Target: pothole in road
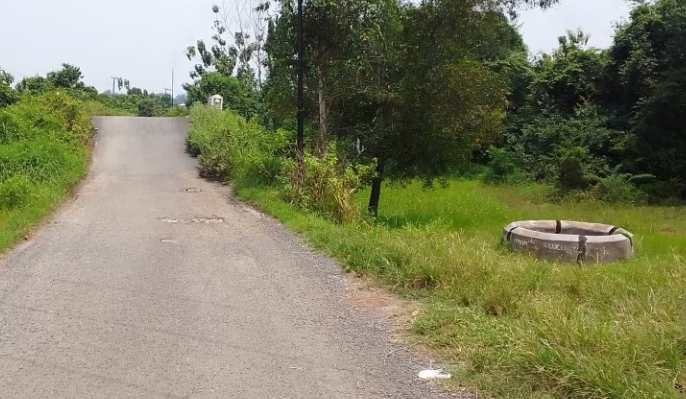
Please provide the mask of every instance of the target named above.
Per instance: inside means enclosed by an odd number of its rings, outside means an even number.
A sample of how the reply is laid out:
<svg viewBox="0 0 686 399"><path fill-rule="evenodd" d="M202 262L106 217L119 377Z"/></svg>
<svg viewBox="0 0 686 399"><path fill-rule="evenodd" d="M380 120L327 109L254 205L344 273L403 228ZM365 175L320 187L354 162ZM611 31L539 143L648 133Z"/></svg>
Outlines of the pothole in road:
<svg viewBox="0 0 686 399"><path fill-rule="evenodd" d="M198 217L190 220L190 222L195 223L202 223L209 224L220 223L224 223L224 218L216 217L212 218L208 218Z"/></svg>
<svg viewBox="0 0 686 399"><path fill-rule="evenodd" d="M190 219L185 220L181 219L165 218L158 219L163 222L172 224L187 223L215 224L224 223L225 219L221 217L194 217Z"/></svg>

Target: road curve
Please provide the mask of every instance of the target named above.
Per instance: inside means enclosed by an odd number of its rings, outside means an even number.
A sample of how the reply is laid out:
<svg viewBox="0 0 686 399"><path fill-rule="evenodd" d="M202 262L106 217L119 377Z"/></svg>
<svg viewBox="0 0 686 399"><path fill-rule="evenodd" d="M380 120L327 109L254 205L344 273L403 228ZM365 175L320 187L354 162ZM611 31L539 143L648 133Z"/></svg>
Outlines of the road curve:
<svg viewBox="0 0 686 399"><path fill-rule="evenodd" d="M425 398L438 396L432 387L414 377L422 366L390 340L387 323L377 313L352 306L340 268L331 260L312 253L275 221L231 200L228 188L199 179L195 160L184 153L184 138L188 127L186 119L146 118L97 118L99 130L90 173L78 192L31 240L6 255L0 265L0 398L317 398Z"/></svg>

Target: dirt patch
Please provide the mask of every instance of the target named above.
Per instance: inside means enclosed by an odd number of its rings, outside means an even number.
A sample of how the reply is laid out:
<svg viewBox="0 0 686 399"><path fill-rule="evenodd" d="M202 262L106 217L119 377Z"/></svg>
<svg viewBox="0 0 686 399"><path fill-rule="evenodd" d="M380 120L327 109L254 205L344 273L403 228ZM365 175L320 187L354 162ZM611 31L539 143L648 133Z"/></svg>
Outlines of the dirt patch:
<svg viewBox="0 0 686 399"><path fill-rule="evenodd" d="M348 292L346 296L354 308L364 311L375 311L381 313L386 319L391 321L394 335L404 336L409 332L411 323L420 311L420 305L415 302L401 298L393 294L382 288L374 287L370 282L363 278L350 276L346 280Z"/></svg>

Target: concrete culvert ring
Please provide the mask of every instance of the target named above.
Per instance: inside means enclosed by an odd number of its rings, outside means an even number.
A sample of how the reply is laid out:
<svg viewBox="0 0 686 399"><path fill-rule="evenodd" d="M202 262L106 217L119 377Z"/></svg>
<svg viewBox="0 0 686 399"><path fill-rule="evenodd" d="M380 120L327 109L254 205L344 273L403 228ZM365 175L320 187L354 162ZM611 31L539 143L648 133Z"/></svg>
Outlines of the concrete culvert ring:
<svg viewBox="0 0 686 399"><path fill-rule="evenodd" d="M595 263L610 262L628 259L633 255L633 234L619 227L605 224L555 220L531 220L513 222L503 228L503 240L507 242L511 249L528 252L542 259L553 259L583 263Z"/></svg>

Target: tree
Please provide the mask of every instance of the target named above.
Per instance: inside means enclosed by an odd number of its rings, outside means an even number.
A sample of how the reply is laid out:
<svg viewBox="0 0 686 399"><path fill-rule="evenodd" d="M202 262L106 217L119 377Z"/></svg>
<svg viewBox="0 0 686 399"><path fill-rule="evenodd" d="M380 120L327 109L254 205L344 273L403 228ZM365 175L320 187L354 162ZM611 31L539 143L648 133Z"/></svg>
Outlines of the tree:
<svg viewBox="0 0 686 399"><path fill-rule="evenodd" d="M337 131L336 102L359 89L359 67L366 62L363 46L368 45L383 32L393 18L397 18L399 6L396 0L348 0L337 2L322 0L313 0L305 3L303 14L306 21L303 34L305 62L306 112L308 117L314 115L317 129L316 148L319 154L325 153L329 142ZM281 0L280 13L270 20L268 37L265 45L270 73L266 96L273 110L282 118L288 112L292 112L295 82L296 51L295 42L296 15L293 0ZM389 12L393 17L385 17L383 12Z"/></svg>
<svg viewBox="0 0 686 399"><path fill-rule="evenodd" d="M82 80L84 76L81 72L80 68L64 63L66 64L62 64L62 69L50 72L47 75L47 80L51 82L53 87L57 88L74 89L82 89L86 86Z"/></svg>
<svg viewBox="0 0 686 399"><path fill-rule="evenodd" d="M207 71L214 71L225 76L232 76L236 64L236 60L238 56L238 50L229 44L224 36L228 30L228 11L223 7L213 4L212 11L215 15L214 23L212 28L213 32L211 39L213 43L209 49L203 40L197 40L196 45L187 47L186 55L189 60L198 59L199 61L191 72L190 77L194 79L198 78Z"/></svg>
<svg viewBox="0 0 686 399"><path fill-rule="evenodd" d="M233 109L246 118L250 118L258 114L259 102L258 92L251 87L242 84L236 77L223 75L217 72L205 72L200 78L191 84L183 84L187 94L186 104L189 106L197 102L205 103L210 96L218 94L222 96L224 100L224 107L228 109Z"/></svg>
<svg viewBox="0 0 686 399"><path fill-rule="evenodd" d="M27 77L18 82L14 89L20 92L25 92L34 95L41 94L53 89L54 89L53 82L41 76L36 76L32 77Z"/></svg>
<svg viewBox="0 0 686 399"><path fill-rule="evenodd" d="M686 3L676 0L659 0L653 3L639 4L631 13L629 21L619 26L612 46L609 52L608 80L610 89L609 104L617 116L615 122L619 126L630 131L631 135L624 143L625 154L624 167L632 173L651 173L663 181L674 181L682 187L681 195L686 196L683 184L686 180L686 115L683 111L686 104L686 99L683 94L686 90Z"/></svg>
<svg viewBox="0 0 686 399"><path fill-rule="evenodd" d="M381 185L384 178L404 180L419 177L429 184L436 178L444 175L466 160L476 144L490 140L501 130L505 113L507 89L503 78L486 66L485 61L501 56L491 51L499 38L493 31L502 29L506 20L502 12L511 10L521 1L469 1L427 0L418 5L391 0L346 0L342 1L312 0L305 3L304 17L307 22L304 29L306 116L317 132L315 148L320 155L324 153L333 137L348 144L345 148L355 148L349 156L375 158L377 163L377 176L373 183L369 209L374 214L378 208ZM280 0L280 14L270 20L266 49L270 75L265 87L270 111L283 121L287 114L293 114L295 78L295 13L293 0ZM550 5L551 1L542 1L541 5Z"/></svg>
<svg viewBox="0 0 686 399"><path fill-rule="evenodd" d="M116 80L118 90L121 91L123 87L127 89L127 92L130 88L130 84L129 80L118 77Z"/></svg>
<svg viewBox="0 0 686 399"><path fill-rule="evenodd" d="M132 87L127 90L127 95L139 96L143 96L143 92L142 89L136 87Z"/></svg>
<svg viewBox="0 0 686 399"><path fill-rule="evenodd" d="M472 149L480 142L487 142L502 130L506 103L506 88L503 81L480 61L491 39L489 32L502 21L497 13L475 11L471 4L443 1L427 1L416 7L411 5L406 8L398 70L396 85L383 85L396 88L390 92L378 91L383 96L376 101L376 115L372 117L370 135L363 141L378 164L378 176L373 182L368 209L375 215L378 209L382 178L406 180L419 177L429 186L436 177L444 176L460 165L469 161ZM460 39L471 36L471 42Z"/></svg>
<svg viewBox="0 0 686 399"><path fill-rule="evenodd" d="M535 78L532 83L531 97L528 102L538 111L552 108L566 115L573 115L577 107L588 101L602 101L605 94L604 74L607 61L606 52L586 47L590 37L579 30L575 32L568 31L566 36L562 36L558 38L559 47L550 54L544 54L534 64L534 74Z"/></svg>
<svg viewBox="0 0 686 399"><path fill-rule="evenodd" d="M212 95L219 94L223 96L225 107L235 110L247 118L253 117L257 114L259 99L254 71L251 64L253 56L262 46L252 41L243 24L243 16L246 3L241 8L236 2L236 14L239 24L239 30L233 35L233 45L229 45L225 37L229 29L229 12L225 6L214 5L212 10L215 15L212 38L213 44L209 50L202 40L198 40L196 46L190 46L187 50L187 56L190 60L197 57L200 61L190 75L195 81L191 84L183 85L188 94L186 101L188 105L199 101L204 103ZM236 68L236 78L232 75Z"/></svg>
<svg viewBox="0 0 686 399"><path fill-rule="evenodd" d="M0 107L5 107L14 103L18 101L19 98L16 92L11 88L11 84L13 83L14 79L12 75L5 71L0 67Z"/></svg>
<svg viewBox="0 0 686 399"><path fill-rule="evenodd" d="M97 90L91 86L86 86L82 79L83 75L79 67L64 63L62 68L48 73L46 77L38 76L23 78L16 86L16 90L22 92L27 92L31 94L41 94L54 89L64 89L73 90L88 95L97 95Z"/></svg>

